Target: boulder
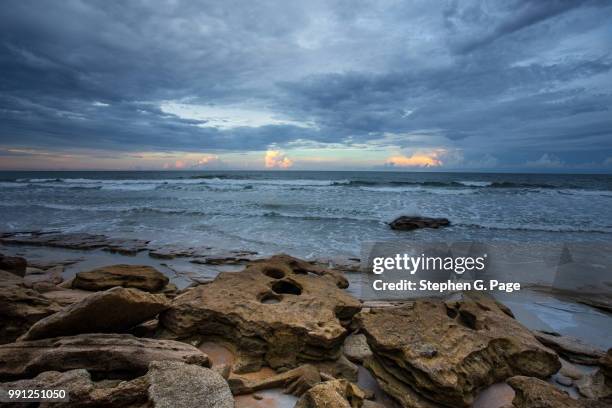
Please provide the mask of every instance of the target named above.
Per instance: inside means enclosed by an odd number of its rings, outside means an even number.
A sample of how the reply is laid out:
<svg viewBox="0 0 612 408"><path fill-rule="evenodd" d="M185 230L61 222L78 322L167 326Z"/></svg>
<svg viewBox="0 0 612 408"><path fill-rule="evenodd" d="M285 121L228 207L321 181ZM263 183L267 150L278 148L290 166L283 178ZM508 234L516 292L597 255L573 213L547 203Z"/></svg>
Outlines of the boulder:
<svg viewBox="0 0 612 408"><path fill-rule="evenodd" d="M150 384L148 395L153 407L158 408L234 408L234 400L227 382L216 371L196 365L187 364L176 361L157 361L152 362L147 376Z"/></svg>
<svg viewBox="0 0 612 408"><path fill-rule="evenodd" d="M602 370L600 369L583 376L580 380L577 380L575 384L577 387L580 394L586 398L598 400L609 400L612 404L612 382L607 380Z"/></svg>
<svg viewBox="0 0 612 408"><path fill-rule="evenodd" d="M144 407L147 403L147 389L149 385L146 377L139 377L130 381L123 381L111 386L106 385L102 386L94 383L86 369L77 369L64 372L52 371L43 372L32 379L21 380L0 384L0 390L17 389L61 389L66 390L68 399L53 401L52 406L58 408L79 406L84 407L88 406L101 407L105 406L133 408L140 406ZM42 407L49 406L41 403Z"/></svg>
<svg viewBox="0 0 612 408"><path fill-rule="evenodd" d="M361 408L365 399L365 392L356 385L345 380L333 380L317 384L301 396L295 405L295 408L326 408L330 407L339 408Z"/></svg>
<svg viewBox="0 0 612 408"><path fill-rule="evenodd" d="M264 364L276 369L297 367L301 362L324 360L335 360L340 356L342 343L347 333L345 326L360 309L360 302L339 288L347 283L342 276L288 256L277 256L265 261L254 262L241 272L227 272L219 274L215 280L205 285L198 286L178 296L173 300L171 308L160 314L160 324L181 338L197 334L218 337L234 345L239 359L233 369L237 372L257 371Z"/></svg>
<svg viewBox="0 0 612 408"><path fill-rule="evenodd" d="M89 271L77 273L72 283L72 288L94 291L106 290L116 286L134 288L149 292L159 292L168 284L169 280L166 276L152 267L144 265L130 265L121 264L106 266Z"/></svg>
<svg viewBox="0 0 612 408"><path fill-rule="evenodd" d="M542 380L536 378L523 376L515 376L506 381L515 390L515 396L512 402L512 407L517 408L595 408L601 406L593 401L575 400L566 393L556 388L550 384Z"/></svg>
<svg viewBox="0 0 612 408"><path fill-rule="evenodd" d="M24 284L28 287L35 287L40 284L44 284L57 285L63 282L63 277L64 267L60 265L45 270L37 269L29 269L24 277Z"/></svg>
<svg viewBox="0 0 612 408"><path fill-rule="evenodd" d="M27 264L27 260L21 257L16 257L6 256L0 253L0 269L22 277L25 276Z"/></svg>
<svg viewBox="0 0 612 408"><path fill-rule="evenodd" d="M604 351L596 348L576 338L568 336L562 336L558 333L554 333L541 331L533 331L534 335L541 343L550 348L573 363L587 365L597 365L599 361L604 355Z"/></svg>
<svg viewBox="0 0 612 408"><path fill-rule="evenodd" d="M362 363L364 360L372 355L372 352L367 342L367 337L363 334L350 334L346 339L344 343L343 350L344 354L347 358L355 363Z"/></svg>
<svg viewBox="0 0 612 408"><path fill-rule="evenodd" d="M20 281L16 280L3 281L0 285L0 344L12 342L29 329L33 324L41 319L53 314L62 309L58 304L42 296L39 292L20 286ZM15 275L11 275L18 279Z"/></svg>
<svg viewBox="0 0 612 408"><path fill-rule="evenodd" d="M478 390L516 375L526 375L545 378L557 372L561 366L557 354L540 344L528 330L508 315L491 299L481 295L468 294L459 300L447 301L432 299L419 300L395 308L373 309L368 312L361 312L356 318L357 324L366 336L374 356L364 362L384 390L406 407L429 407L438 404L457 408L470 406Z"/></svg>
<svg viewBox="0 0 612 408"><path fill-rule="evenodd" d="M138 324L155 317L158 313L169 307L169 302L164 295L153 294L130 288L116 287L106 291L95 293L35 323L20 340L32 340L63 336L70 336L83 333L96 333L123 332Z"/></svg>
<svg viewBox="0 0 612 408"><path fill-rule="evenodd" d="M437 228L451 225L450 222L447 218L435 218L415 216L402 216L392 221L390 224L391 229L396 230L412 230L424 228Z"/></svg>
<svg viewBox="0 0 612 408"><path fill-rule="evenodd" d="M106 378L133 378L146 374L150 362L166 360L177 361L209 367L210 363L207 355L191 345L176 341L139 338L126 334L82 334L75 336L29 341L0 345L0 380L11 380L34 376L45 371L65 371L75 369L86 369L93 375L102 375Z"/></svg>

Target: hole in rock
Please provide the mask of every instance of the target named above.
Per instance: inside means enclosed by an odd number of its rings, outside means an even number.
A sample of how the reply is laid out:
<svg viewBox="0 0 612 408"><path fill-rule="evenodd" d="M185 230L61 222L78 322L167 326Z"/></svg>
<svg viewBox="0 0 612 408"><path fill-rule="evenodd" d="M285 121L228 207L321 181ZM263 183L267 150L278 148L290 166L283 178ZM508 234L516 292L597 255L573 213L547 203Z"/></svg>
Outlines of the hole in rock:
<svg viewBox="0 0 612 408"><path fill-rule="evenodd" d="M282 299L282 297L274 293L270 292L266 293L265 293L259 297L260 302L264 304L274 304L279 303Z"/></svg>
<svg viewBox="0 0 612 408"><path fill-rule="evenodd" d="M455 309L449 308L447 305L446 310L447 316L452 319L454 320L458 313L457 312Z"/></svg>
<svg viewBox="0 0 612 408"><path fill-rule="evenodd" d="M274 283L271 288L274 292L278 294L286 294L299 295L302 293L302 289L294 283L289 281L282 280Z"/></svg>
<svg viewBox="0 0 612 408"><path fill-rule="evenodd" d="M460 310L459 313L460 318L459 320L462 325L473 330L477 330L476 324L477 320L475 315L469 312L464 310Z"/></svg>
<svg viewBox="0 0 612 408"><path fill-rule="evenodd" d="M264 274L269 277L276 279L281 279L285 277L285 272L280 269L273 267L265 267L262 272Z"/></svg>

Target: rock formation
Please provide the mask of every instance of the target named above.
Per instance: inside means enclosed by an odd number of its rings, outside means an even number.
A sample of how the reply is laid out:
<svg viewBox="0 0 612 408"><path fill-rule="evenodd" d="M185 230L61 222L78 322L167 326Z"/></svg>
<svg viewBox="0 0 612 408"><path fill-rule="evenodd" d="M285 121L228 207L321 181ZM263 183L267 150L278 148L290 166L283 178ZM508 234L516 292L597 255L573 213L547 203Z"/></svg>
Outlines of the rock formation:
<svg viewBox="0 0 612 408"><path fill-rule="evenodd" d="M496 302L483 296L470 295L456 301L420 300L395 308L373 309L369 312L362 312L356 317L359 327L366 336L374 354L365 363L385 391L406 407L430 407L436 404L457 408L470 406L476 393L482 388L515 375L526 375L545 378L558 371L561 365L556 354L539 343L528 330L501 310Z"/></svg>
<svg viewBox="0 0 612 408"><path fill-rule="evenodd" d="M540 331L534 331L534 335L541 343L557 352L568 360L576 364L593 365L597 365L599 360L604 356L604 352L576 338L568 336L562 336L557 333L552 333Z"/></svg>
<svg viewBox="0 0 612 408"><path fill-rule="evenodd" d="M227 383L218 373L213 370L199 366L175 361L156 361L151 363L147 377L150 384L148 392L149 400L155 408L234 408L234 401L230 389Z"/></svg>
<svg viewBox="0 0 612 408"><path fill-rule="evenodd" d="M345 380L332 380L316 385L306 392L296 403L295 408L361 408L365 399L365 392L356 385Z"/></svg>
<svg viewBox="0 0 612 408"><path fill-rule="evenodd" d="M402 216L392 221L390 224L391 229L396 230L411 230L425 228L434 228L436 229L440 227L449 226L451 222L445 218L435 218L415 216Z"/></svg>
<svg viewBox="0 0 612 408"><path fill-rule="evenodd" d="M39 320L59 311L61 308L58 304L46 298L38 292L21 286L23 283L22 278L9 274L9 279L1 279L0 284L0 344L9 343L13 341L28 330L30 326Z"/></svg>
<svg viewBox="0 0 612 408"><path fill-rule="evenodd" d="M102 267L89 271L77 273L72 283L72 288L94 291L106 290L116 286L134 288L149 292L159 292L168 284L169 280L166 276L152 267L143 265L123 265L121 264Z"/></svg>
<svg viewBox="0 0 612 408"><path fill-rule="evenodd" d="M175 341L138 338L127 334L82 334L75 336L11 343L0 346L0 380L10 380L36 376L45 371L65 371L75 369L86 369L93 375L102 375L106 378L133 378L145 374L150 362L166 360L178 361L210 367L208 356L189 344Z"/></svg>
<svg viewBox="0 0 612 408"><path fill-rule="evenodd" d="M277 256L264 261L253 262L242 272L220 273L212 283L198 286L175 298L170 309L160 315L160 323L180 338L197 334L221 338L235 346L239 359L234 368L236 372L257 371L264 363L275 369L296 367L299 363L320 360L336 360L340 355L342 342L347 333L344 327L360 309L360 302L339 288L348 286L345 278L339 274L287 256Z"/></svg>
<svg viewBox="0 0 612 408"><path fill-rule="evenodd" d="M169 306L169 302L164 295L152 294L135 289L116 287L103 292L97 292L67 307L56 313L36 322L20 340L33 340L45 338L64 336L70 336L83 333L117 333L125 331L136 325L152 318Z"/></svg>
<svg viewBox="0 0 612 408"><path fill-rule="evenodd" d="M512 408L603 408L610 407L609 403L591 400L576 400L572 398L566 393L557 389L550 384L537 378L522 376L515 376L506 381L515 390L515 396L512 402Z"/></svg>
<svg viewBox="0 0 612 408"><path fill-rule="evenodd" d="M16 257L6 256L0 253L0 269L22 277L25 276L27 264L27 262L24 258L20 257Z"/></svg>

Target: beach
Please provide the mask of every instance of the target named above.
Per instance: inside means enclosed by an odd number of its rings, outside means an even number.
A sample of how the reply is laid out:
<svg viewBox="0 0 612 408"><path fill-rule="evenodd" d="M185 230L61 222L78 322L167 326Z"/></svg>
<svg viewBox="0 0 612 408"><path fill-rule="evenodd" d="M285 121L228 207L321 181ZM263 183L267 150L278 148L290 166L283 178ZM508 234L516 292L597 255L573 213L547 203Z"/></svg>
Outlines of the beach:
<svg viewBox="0 0 612 408"><path fill-rule="evenodd" d="M299 401L315 398L310 390L323 378L327 388L334 380L334 391L323 390L323 401L348 401L358 406L417 407L472 406L478 408L501 408L512 402L518 393L533 392L533 387L550 387L568 392L574 402L590 397L590 404L608 391L594 391L593 378L601 378L612 329L610 310L586 305L567 295L563 296L534 287L490 297L457 292L447 299L388 300L362 297L360 287L365 282L358 258L331 257L305 261L285 255L270 256L253 251L198 246L162 245L145 240L79 233L30 232L4 233L0 239L0 253L9 257L21 257L28 262L23 277L3 278L4 296L12 296L15 309L6 316L17 333L5 333L0 352L0 360L6 361L9 350L38 342L59 341L54 347L71 354L66 341L78 342L76 365L107 381L118 376L131 387L126 390L116 385L103 397L89 391L83 401L102 403L107 398L126 399L131 407L155 398L139 388L139 381L153 381L156 366L149 363L148 369L131 367L121 374L107 368L100 371L88 353L110 348L111 355L131 346L123 345L124 341L177 341L194 349L185 350L192 360L200 352L201 366L210 367L229 382L227 397L238 407L292 407ZM390 386L386 364L381 366L376 347L384 338L422 330L425 337L408 341L413 345L425 341L420 347L451 348L453 354L478 351L481 333L468 325L463 347L426 328L405 330L395 325L385 329L383 323L367 323L382 313L386 321L394 319L396 311L415 313L415 318L447 324L449 306L467 310L476 305L474 320L487 322L487 342L500 337L516 345L494 358L486 357L481 364L500 364L503 353L512 352L517 360L524 352L536 363L524 361L508 370L472 367L475 385L432 396L425 385L406 387ZM113 322L96 330L88 327L78 313L87 313L87 319L97 319L95 313L108 296L117 296L116 302L128 302L121 312L130 323ZM0 372L3 381L24 378L18 366L29 363L25 360L9 363L12 371ZM115 293L121 286L139 288L135 292L158 293L159 298L138 300L134 293ZM413 309L428 304L446 306L442 315ZM443 359L448 370L460 369L462 363L449 355ZM26 374L26 378L54 371L53 363ZM542 384L523 383L517 379L539 377L548 380ZM100 339L86 333L99 331L113 337ZM105 283L105 268L115 274L111 283ZM155 305L148 315L128 317ZM476 372L488 370L490 378L482 379ZM451 320L445 336L456 331ZM186 361L166 354L162 359ZM183 373L185 367L164 367ZM398 378L415 385L410 376ZM304 328L310 330L303 344ZM262 335L251 332L264 329Z"/></svg>

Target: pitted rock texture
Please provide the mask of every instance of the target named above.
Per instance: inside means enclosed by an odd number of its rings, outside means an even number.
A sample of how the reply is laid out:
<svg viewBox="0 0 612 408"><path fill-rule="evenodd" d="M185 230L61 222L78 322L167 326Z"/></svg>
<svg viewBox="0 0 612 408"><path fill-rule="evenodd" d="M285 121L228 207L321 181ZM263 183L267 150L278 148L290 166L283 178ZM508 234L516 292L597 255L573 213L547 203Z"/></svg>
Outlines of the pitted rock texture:
<svg viewBox="0 0 612 408"><path fill-rule="evenodd" d="M435 299L419 300L398 308L373 309L369 312L362 312L356 318L358 325L366 336L374 354L365 364L377 379L383 389L406 407L430 407L434 403L456 408L470 406L476 393L482 388L515 375L525 375L545 378L558 371L561 365L557 356L553 351L540 344L528 330L501 310L496 302L483 296L470 294L457 301L444 301Z"/></svg>
<svg viewBox="0 0 612 408"><path fill-rule="evenodd" d="M191 345L176 341L139 338L126 334L80 334L82 335L12 343L0 346L0 381L29 378L45 371L65 371L75 369L85 369L93 375L103 375L107 378L132 378L146 374L150 362L167 360L177 361L209 367L210 363L207 355Z"/></svg>
<svg viewBox="0 0 612 408"><path fill-rule="evenodd" d="M106 290L117 286L134 288L149 292L159 292L168 284L169 280L166 276L152 267L144 265L128 265L120 264L101 267L88 271L77 273L72 283L72 288L94 291Z"/></svg>
<svg viewBox="0 0 612 408"><path fill-rule="evenodd" d="M234 370L238 372L256 371L264 364L274 368L294 368L302 362L337 359L340 355L342 343L347 332L343 325L348 323L354 314L360 310L360 302L339 288L347 285L346 279L342 275L287 256L282 255L250 264L244 271L222 273L211 283L199 286L175 298L170 309L160 315L160 323L181 338L196 334L221 338L235 346L239 358Z"/></svg>
<svg viewBox="0 0 612 408"><path fill-rule="evenodd" d="M63 336L70 336L83 333L113 333L126 331L136 325L152 318L169 306L169 302L164 295L152 294L135 289L119 287L115 287L106 291L94 293L80 301L69 306L56 313L45 318L35 323L20 340L32 340Z"/></svg>

